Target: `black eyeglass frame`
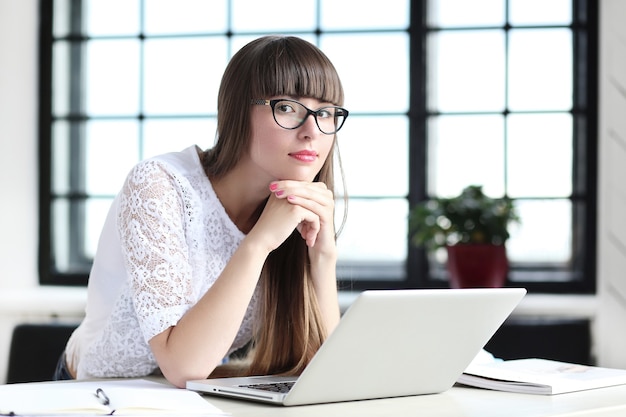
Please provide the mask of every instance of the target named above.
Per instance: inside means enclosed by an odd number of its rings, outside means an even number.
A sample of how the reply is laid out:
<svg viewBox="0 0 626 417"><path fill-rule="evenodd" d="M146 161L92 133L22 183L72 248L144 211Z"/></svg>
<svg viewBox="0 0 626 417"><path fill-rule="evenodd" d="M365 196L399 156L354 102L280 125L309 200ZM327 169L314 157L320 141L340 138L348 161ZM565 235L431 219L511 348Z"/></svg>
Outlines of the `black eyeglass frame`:
<svg viewBox="0 0 626 417"><path fill-rule="evenodd" d="M293 130L302 126L306 121L309 115L313 115L315 121L318 128L323 134L330 135L337 133L344 124L350 112L344 108L336 106L326 106L316 110L311 110L303 104L293 99L273 99L269 100L263 99L252 99L250 104L257 105L263 105L270 106L272 110L272 114L275 121L280 127L289 130ZM275 111L275 105L280 102L286 102L284 101L295 103L303 107L307 112L306 116L302 118L302 120L296 127L286 127L280 124L276 118ZM317 118L319 113L327 109L334 109L343 113L343 119L340 125L332 132L325 132L320 126Z"/></svg>

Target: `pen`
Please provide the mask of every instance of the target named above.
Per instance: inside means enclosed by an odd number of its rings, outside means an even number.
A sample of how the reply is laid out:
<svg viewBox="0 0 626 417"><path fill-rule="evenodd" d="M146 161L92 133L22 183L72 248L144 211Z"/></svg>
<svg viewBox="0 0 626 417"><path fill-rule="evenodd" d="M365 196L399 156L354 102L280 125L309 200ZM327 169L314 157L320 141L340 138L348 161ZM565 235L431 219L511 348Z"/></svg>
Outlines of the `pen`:
<svg viewBox="0 0 626 417"><path fill-rule="evenodd" d="M110 404L110 401L108 397L103 390L104 389L98 388L96 391L95 396L99 399L102 404L106 406Z"/></svg>

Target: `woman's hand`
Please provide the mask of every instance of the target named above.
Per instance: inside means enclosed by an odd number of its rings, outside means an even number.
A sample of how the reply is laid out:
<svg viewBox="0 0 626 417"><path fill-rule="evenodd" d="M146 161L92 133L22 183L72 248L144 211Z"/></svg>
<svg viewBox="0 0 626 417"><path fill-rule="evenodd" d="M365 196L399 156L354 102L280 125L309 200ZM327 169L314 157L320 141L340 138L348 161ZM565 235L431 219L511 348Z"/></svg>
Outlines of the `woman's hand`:
<svg viewBox="0 0 626 417"><path fill-rule="evenodd" d="M335 238L334 217L334 196L324 183L318 182L311 183L295 181L276 181L269 185L272 193L270 200L274 199L313 215L313 217L306 216L295 226L309 248L310 271L327 332L331 333L339 321L340 314L337 296L336 273L337 250Z"/></svg>
<svg viewBox="0 0 626 417"><path fill-rule="evenodd" d="M298 181L287 181L277 181L270 184L270 189L275 197L280 200L288 203L292 206L302 208L307 214L295 225L311 252L325 253L329 252L334 254L335 250L334 207L334 195L322 182L315 182L311 183Z"/></svg>

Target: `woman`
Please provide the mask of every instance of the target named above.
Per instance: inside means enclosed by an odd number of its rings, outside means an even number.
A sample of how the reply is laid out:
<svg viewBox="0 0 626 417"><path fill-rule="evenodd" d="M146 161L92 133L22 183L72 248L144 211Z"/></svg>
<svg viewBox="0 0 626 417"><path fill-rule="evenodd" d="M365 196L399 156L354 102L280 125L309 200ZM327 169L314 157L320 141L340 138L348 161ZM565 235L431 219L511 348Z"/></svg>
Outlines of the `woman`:
<svg viewBox="0 0 626 417"><path fill-rule="evenodd" d="M336 134L349 114L343 106L343 88L333 65L318 48L296 37L262 37L243 47L232 59L224 73L218 97L218 134L215 146L204 152L195 147L141 162L131 171L105 222L90 276L86 317L70 339L55 378L133 377L147 375L159 369L172 384L183 388L185 381L220 374L296 374L301 372L339 320L335 270L337 257L335 241L333 162ZM233 352L249 344L253 346L244 364L219 365Z"/></svg>

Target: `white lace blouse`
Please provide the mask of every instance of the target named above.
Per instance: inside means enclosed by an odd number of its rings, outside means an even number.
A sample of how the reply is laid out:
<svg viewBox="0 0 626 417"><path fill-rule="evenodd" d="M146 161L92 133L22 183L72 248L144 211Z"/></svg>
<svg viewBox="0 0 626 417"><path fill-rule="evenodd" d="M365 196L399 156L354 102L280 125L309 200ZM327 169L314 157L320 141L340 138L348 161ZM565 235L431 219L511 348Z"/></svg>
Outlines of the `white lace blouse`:
<svg viewBox="0 0 626 417"><path fill-rule="evenodd" d="M158 368L147 341L176 323L213 284L245 236L230 219L215 193L201 165L196 146L192 146L181 152L167 154L144 161L135 166L128 176L123 188L113 202L102 231L88 284L88 299L85 318L68 343L66 351L68 363L77 372L77 378L146 376ZM230 352L246 344L251 339L255 306L257 298L255 293Z"/></svg>

